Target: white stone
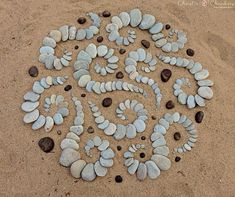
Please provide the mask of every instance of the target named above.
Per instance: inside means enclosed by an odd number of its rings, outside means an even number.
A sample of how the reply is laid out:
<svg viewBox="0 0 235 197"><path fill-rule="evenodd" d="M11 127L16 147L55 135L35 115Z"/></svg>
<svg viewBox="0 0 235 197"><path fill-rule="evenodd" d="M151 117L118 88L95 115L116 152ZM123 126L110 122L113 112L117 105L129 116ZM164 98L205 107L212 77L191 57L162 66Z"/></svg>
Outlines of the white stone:
<svg viewBox="0 0 235 197"><path fill-rule="evenodd" d="M119 17L121 20L124 27L128 26L130 23L130 15L126 12L121 12L119 15Z"/></svg>
<svg viewBox="0 0 235 197"><path fill-rule="evenodd" d="M73 163L72 164L70 169L71 175L75 178L79 178L81 177L81 173L86 164L87 163L83 160L78 160Z"/></svg>
<svg viewBox="0 0 235 197"><path fill-rule="evenodd" d="M104 129L104 133L107 135L113 135L115 133L116 129L116 125L113 123L109 123L108 127Z"/></svg>
<svg viewBox="0 0 235 197"><path fill-rule="evenodd" d="M147 177L147 167L144 163L140 163L137 170L137 178L142 181Z"/></svg>
<svg viewBox="0 0 235 197"><path fill-rule="evenodd" d="M78 144L75 140L71 139L68 139L66 138L62 140L60 146L62 150L67 148L71 148L75 150L78 150L79 149L79 145Z"/></svg>
<svg viewBox="0 0 235 197"><path fill-rule="evenodd" d="M162 31L163 27L164 27L163 24L158 22L159 23L154 24L149 30L150 33L152 34L156 34Z"/></svg>
<svg viewBox="0 0 235 197"><path fill-rule="evenodd" d="M60 164L66 167L68 167L75 161L79 159L80 159L80 155L79 152L73 149L69 148L65 149L64 149L61 154L59 162L60 162Z"/></svg>
<svg viewBox="0 0 235 197"><path fill-rule="evenodd" d="M36 109L39 105L39 104L38 100L37 102L31 102L27 101L25 102L21 105L21 109L26 112L31 112Z"/></svg>
<svg viewBox="0 0 235 197"><path fill-rule="evenodd" d="M166 170L170 169L171 165L171 161L166 157L162 155L160 155L154 154L156 155L152 155L151 160L152 160L156 163L160 170Z"/></svg>
<svg viewBox="0 0 235 197"><path fill-rule="evenodd" d="M206 79L209 75L209 74L208 70L204 69L200 71L195 74L194 76L196 80L202 80Z"/></svg>
<svg viewBox="0 0 235 197"><path fill-rule="evenodd" d="M128 173L132 175L136 172L139 165L139 161L135 159L133 163L128 167Z"/></svg>
<svg viewBox="0 0 235 197"><path fill-rule="evenodd" d="M90 80L91 82L91 76L89 75L85 75L81 76L78 82L78 85L81 87L85 87Z"/></svg>
<svg viewBox="0 0 235 197"><path fill-rule="evenodd" d="M147 167L147 174L150 179L156 179L160 174L160 170L155 163L156 162L154 162L150 160L148 161L146 161L145 164Z"/></svg>
<svg viewBox="0 0 235 197"><path fill-rule="evenodd" d="M137 27L140 23L142 19L142 14L140 10L138 9L134 9L130 11L130 25L133 27Z"/></svg>
<svg viewBox="0 0 235 197"><path fill-rule="evenodd" d="M98 46L97 50L99 58L100 57L102 57L106 55L108 51L108 49L106 45L101 45L99 46Z"/></svg>
<svg viewBox="0 0 235 197"><path fill-rule="evenodd" d="M53 117L54 123L57 125L61 125L63 122L63 118L61 114L57 113L55 113Z"/></svg>
<svg viewBox="0 0 235 197"><path fill-rule="evenodd" d="M121 19L117 16L113 16L111 20L112 23L117 24L118 28L121 29L123 25Z"/></svg>
<svg viewBox="0 0 235 197"><path fill-rule="evenodd" d="M187 107L190 109L194 108L196 105L195 100L193 95L189 95L187 99Z"/></svg>
<svg viewBox="0 0 235 197"><path fill-rule="evenodd" d="M111 148L107 148L107 149L101 152L101 156L105 159L110 159L114 157L115 155L115 154Z"/></svg>
<svg viewBox="0 0 235 197"><path fill-rule="evenodd" d="M31 123L37 120L39 116L39 111L40 110L36 109L35 110L29 113L26 113L23 119L24 123Z"/></svg>
<svg viewBox="0 0 235 197"><path fill-rule="evenodd" d="M213 95L213 92L211 88L210 87L202 86L204 87L200 87L198 90L198 95L199 95L204 98L207 99L212 99Z"/></svg>
<svg viewBox="0 0 235 197"><path fill-rule="evenodd" d="M95 58L97 55L97 49L95 44L92 43L88 45L85 51L89 54L91 58Z"/></svg>
<svg viewBox="0 0 235 197"><path fill-rule="evenodd" d="M54 125L54 121L52 117L48 116L47 115L46 120L45 127L44 128L46 132L47 132L51 131Z"/></svg>
<svg viewBox="0 0 235 197"><path fill-rule="evenodd" d="M56 47L56 41L53 39L49 37L45 37L43 40L43 44L44 46L48 46L54 48Z"/></svg>
<svg viewBox="0 0 235 197"><path fill-rule="evenodd" d="M69 29L68 25L65 25L59 28L60 33L61 31L62 37L62 41L64 41L68 40L69 34Z"/></svg>
<svg viewBox="0 0 235 197"><path fill-rule="evenodd" d="M54 39L57 43L61 41L62 37L62 35L60 31L56 30L51 30L49 34L50 37Z"/></svg>
<svg viewBox="0 0 235 197"><path fill-rule="evenodd" d="M103 167L100 163L101 162L97 161L96 162L94 166L94 169L97 176L102 177L104 177L107 173L108 169L107 171L107 168Z"/></svg>
<svg viewBox="0 0 235 197"><path fill-rule="evenodd" d="M155 18L153 15L148 14L144 14L141 22L139 26L140 29L147 29L151 28L154 24L156 19Z"/></svg>
<svg viewBox="0 0 235 197"><path fill-rule="evenodd" d="M136 128L137 133L138 132L142 132L146 129L146 125L144 121L140 119L138 119L134 121L133 124Z"/></svg>
<svg viewBox="0 0 235 197"><path fill-rule="evenodd" d="M86 181L93 181L96 177L95 171L94 168L94 164L92 163L88 163L83 169L81 175L82 179Z"/></svg>

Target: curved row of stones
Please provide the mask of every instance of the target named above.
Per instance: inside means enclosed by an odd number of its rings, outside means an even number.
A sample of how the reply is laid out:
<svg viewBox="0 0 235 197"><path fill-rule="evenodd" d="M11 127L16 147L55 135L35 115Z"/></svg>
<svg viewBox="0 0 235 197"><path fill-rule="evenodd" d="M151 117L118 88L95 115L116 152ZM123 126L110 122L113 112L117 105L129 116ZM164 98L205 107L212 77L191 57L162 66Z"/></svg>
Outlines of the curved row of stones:
<svg viewBox="0 0 235 197"><path fill-rule="evenodd" d="M213 91L210 87L214 85L213 81L207 79L209 75L209 71L205 69L203 69L202 65L198 62L194 62L193 60L189 60L185 58L177 57L173 57L161 55L159 55L159 59L165 63L167 64L174 65L178 67L186 68L189 72L189 73L193 75L199 87L197 91L197 94L193 95L189 95L184 92L181 88L182 85L187 85L190 84L183 79L185 78L177 79L176 82L173 87L174 89L174 95L178 97L178 100L180 104L187 105L189 109L196 107L196 105L203 107L205 106L205 99L209 100L212 99L213 95Z"/></svg>
<svg viewBox="0 0 235 197"><path fill-rule="evenodd" d="M137 68L137 63L139 62L143 62L149 65L149 67L145 67L144 70L148 72L153 71L156 69L157 61L150 53L145 51L143 48L140 48L135 51L133 51L129 52L128 56L125 60L125 70L131 80L135 80L136 82L141 83L147 84L151 87L154 92L154 93L156 96L156 105L159 109L162 96L162 95L159 88L157 83L152 79L146 76L143 76L138 73Z"/></svg>
<svg viewBox="0 0 235 197"><path fill-rule="evenodd" d="M89 92L93 92L97 94L100 94L113 91L121 90L134 92L139 93L146 97L148 95L147 94L143 89L136 86L120 80L114 81L103 82L93 81L89 70L89 66L92 62L92 58L93 59L98 56L99 57L104 57L108 62L109 63L107 67L108 68L113 72L118 66L116 63L118 62L118 58L117 56L113 56L114 51L115 50L111 49L108 50L107 46L103 45L101 45L97 47L92 43L87 46L85 50L81 50L78 54L77 57L77 61L75 61L74 66L74 72L73 76L78 82L78 86L85 88ZM108 70L104 69L104 73L106 71L110 73L112 73Z"/></svg>
<svg viewBox="0 0 235 197"><path fill-rule="evenodd" d="M89 106L95 118L95 124L96 122L98 128L102 130L105 134L109 136L113 136L115 140L120 140L126 137L129 139L135 138L137 134L145 131L146 127L145 121L147 120L147 111L142 104L135 100L131 100L127 99L126 101L121 104L121 107L119 104L120 109L117 110L117 112L121 112L121 110L130 109L134 110L137 114L137 118L131 123L127 125L113 123L105 118L102 114L97 106L93 103L89 101Z"/></svg>
<svg viewBox="0 0 235 197"><path fill-rule="evenodd" d="M66 136L61 142L60 146L62 151L59 162L65 167L70 167L71 175L75 178L81 178L86 181L92 181L98 176L102 177L106 175L108 170L106 169L113 166L113 160L112 158L116 155L113 151L109 146L109 141L103 140L98 136L96 136L92 139L88 140L85 147L85 151L88 156L92 157L90 152L92 148L96 147L100 152L100 156L98 160L93 163L87 163L86 161L82 160L79 151L79 147L80 137L83 132L84 116L83 107L81 103L77 98L78 97L73 97L72 99L76 108L76 112L77 114L74 120L74 125L70 127L70 131L68 132Z"/></svg>
<svg viewBox="0 0 235 197"><path fill-rule="evenodd" d="M167 131L173 123L177 123L182 125L188 133L189 137L188 141L180 147L178 147L174 148L174 151L180 153L184 152L189 151L195 146L195 142L197 141L197 132L195 124L185 115L180 114L179 112L175 112L174 114L166 113L159 121L159 123L154 126L154 133L158 133L154 135L156 135L160 134L161 135L165 135ZM165 140L162 139L162 140L152 144L153 148L156 148L157 145L163 146L166 144ZM153 142L153 138L151 135L151 139Z"/></svg>
<svg viewBox="0 0 235 197"><path fill-rule="evenodd" d="M92 22L91 26L85 29L78 29L74 26L65 25L60 27L58 30L54 30L50 31L49 35L44 38L42 44L43 45L40 49L40 52L39 61L44 64L47 69L53 69L60 70L64 67L70 66L69 65L69 63L72 59L72 53L65 50L62 57L58 58L55 54L55 49L58 43L62 41L64 42L68 40L75 40L75 39L80 41L86 39L92 39L95 35L99 33L99 31L101 20L99 16L95 13L89 12L87 15L91 18Z"/></svg>
<svg viewBox="0 0 235 197"><path fill-rule="evenodd" d="M164 34L163 29L164 25L160 22L157 22L155 16L154 16L150 14L142 14L142 12L138 9L134 9L129 12L122 12L117 16L113 16L111 20L111 23L106 26L106 31L110 33L109 34L108 37L109 41L116 41L116 44L121 45L123 44L127 46L131 43L134 43L134 39L136 38L136 35L134 31L130 30L128 30L128 37L124 37L120 35L119 30L129 25L132 27L138 27L142 30L148 30L149 32L152 36L152 40L155 41L155 46L162 49L162 51L167 52L176 52L180 49L182 49L187 41L187 39L186 34L182 31L175 30L171 30L167 35ZM176 35L176 41L169 41L174 39L174 35Z"/></svg>
<svg viewBox="0 0 235 197"><path fill-rule="evenodd" d="M53 118L49 116L45 117L44 115L40 114L39 110L37 108L39 107L39 103L40 95L46 90L44 89L48 89L52 86L57 85L63 85L66 81L68 77L67 76L63 77L57 76L59 77L55 77L47 76L48 77L44 77L39 81L35 81L33 85L32 90L27 92L24 96L24 98L25 102L21 105L21 109L25 112L26 112L25 116L23 118L23 122L28 124L29 123L33 123L32 128L33 130L37 130L43 127L44 125L44 127L47 132L51 131L54 125L55 124L59 125L63 123L64 109L67 106L59 102L61 97L57 98L55 101L53 96L53 100L50 100L50 102L56 102L61 105L60 106L59 113L56 113L53 117ZM68 111L66 109L66 115ZM49 98L48 101L49 103Z"/></svg>

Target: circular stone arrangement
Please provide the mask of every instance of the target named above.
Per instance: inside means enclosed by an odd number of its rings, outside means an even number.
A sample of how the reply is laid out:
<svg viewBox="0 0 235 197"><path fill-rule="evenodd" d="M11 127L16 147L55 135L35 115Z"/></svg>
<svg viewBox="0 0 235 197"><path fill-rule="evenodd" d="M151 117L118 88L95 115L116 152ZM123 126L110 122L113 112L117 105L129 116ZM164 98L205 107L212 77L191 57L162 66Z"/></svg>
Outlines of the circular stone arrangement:
<svg viewBox="0 0 235 197"><path fill-rule="evenodd" d="M79 51L73 67L74 71L73 78L77 81L78 86L90 93L101 94L117 91L127 91L131 93L137 93L147 98L146 90L126 81L122 70L115 73L121 64L118 56L114 55L116 49L120 54L129 53L124 62L126 72L131 80L151 87L155 95L155 104L159 109L162 95L156 80L140 74L137 70L137 63L144 63L140 70L146 74L155 71L158 62L156 57L164 63L186 68L194 77L199 87L196 95L188 95L181 90L181 85L191 86L187 78L178 78L173 86L174 95L178 97L179 103L187 105L190 110L197 105L201 107L205 106L205 99L209 100L214 96L211 87L214 82L208 79L209 74L208 70L202 68L201 64L191 59L161 55L156 56L148 52L151 42L142 39L140 44L144 47L129 52L127 48L129 44L134 43L137 36L136 31L132 29L137 27L142 31L147 31L151 36L156 48L160 48L164 52L176 52L183 48L187 41L187 36L183 31L171 29L170 25L165 25L150 14L144 14L138 9L133 9L128 12L122 12L118 15L111 18L111 23L106 26L108 41L114 41L118 45L125 45L127 49L121 48L109 48L105 45L100 44L103 40L103 36L99 35L96 39L98 46L93 43L88 44L85 49ZM139 181L147 178L156 179L162 171L168 170L171 166L171 161L167 158L170 152L164 136L173 123L179 123L187 132L188 140L180 146L174 148L175 153L183 153L192 150L197 140L197 133L195 124L188 118L178 112L172 114L167 113L155 124L150 139L153 150L150 159L146 159L145 144L132 144L124 154L125 165L131 175L136 174ZM108 168L113 166L115 153L109 146L109 140L103 140L97 135L88 140L84 148L87 156L92 157L91 149L95 147L100 151L99 159L93 163L89 163L81 159L79 151L81 138L84 131L85 114L82 103L71 93L72 85L65 86L64 91L70 91L76 112L73 124L60 144L62 151L58 162L63 166L69 167L73 178L81 178L86 181L93 181L97 176L102 177L108 173ZM54 117L40 115L38 108L41 95L44 91L54 85L63 85L69 77L55 77L47 76L33 83L32 90L27 92L24 96L24 102L20 107L26 113L23 119L23 123L32 123L32 129L36 130L44 127L46 131L51 131L55 125L62 124L63 118L69 115L68 104L62 95L52 95L46 98L44 104L45 110L49 112L51 104L55 103L59 107ZM87 28L78 28L74 26L64 25L57 30L53 30L43 39L38 62L44 63L46 69L60 70L64 67L68 67L72 59L72 53L63 48L62 57L57 57L55 51L57 43L72 40L80 41L93 39L95 35L100 33L101 19L98 14L89 11L88 15L93 23ZM131 139L135 138L137 134L146 131L148 113L144 106L136 100L126 99L118 105L116 111L117 117L124 121L129 119L123 112L127 109L132 109L136 114L136 118L133 122L126 125L113 123L104 117L96 104L90 101L88 103L98 128L109 136L113 136L116 141L126 138ZM93 66L96 73L103 76L114 73L118 80L101 82L92 80L90 66L92 62L96 57L104 58L108 64L104 66L97 64ZM53 139L46 137L39 140L39 146L43 151L48 152L52 150L54 146ZM163 69L161 73L162 82L167 82L173 73L168 69ZM105 98L102 102L102 106L107 110L114 102L110 97ZM27 71L31 77L38 77L38 68L33 66ZM201 123L205 113L199 110L195 117L196 123ZM119 30L128 26L132 27L127 31L128 37L120 36ZM166 109L173 109L175 104L169 100L166 104ZM97 131L90 125L86 130L89 135ZM173 138L178 141L181 137L181 133L176 131ZM86 18L80 17L77 23L82 24L86 23ZM189 49L185 52L190 56L194 55L194 49ZM111 16L111 12L104 11L101 16L106 17ZM119 174L115 179L117 183L121 183L123 179ZM140 140L147 142L147 137L141 136ZM174 161L179 162L181 157L176 157ZM156 116L152 114L152 120L157 120ZM77 43L74 49L80 49ZM86 93L82 93L80 97L85 97ZM117 146L117 150L121 151L121 146Z"/></svg>

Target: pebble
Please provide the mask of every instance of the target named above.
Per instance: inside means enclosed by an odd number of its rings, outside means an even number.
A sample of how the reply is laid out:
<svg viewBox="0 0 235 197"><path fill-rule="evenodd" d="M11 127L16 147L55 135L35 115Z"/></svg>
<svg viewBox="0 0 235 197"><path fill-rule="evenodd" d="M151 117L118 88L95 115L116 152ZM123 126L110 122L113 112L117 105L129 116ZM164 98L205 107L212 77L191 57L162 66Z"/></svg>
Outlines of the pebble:
<svg viewBox="0 0 235 197"><path fill-rule="evenodd" d="M101 45L97 48L98 56L101 57L102 57L106 55L108 51L108 50L107 46L103 45Z"/></svg>
<svg viewBox="0 0 235 197"><path fill-rule="evenodd" d="M206 79L209 75L209 74L208 70L204 69L200 71L195 74L194 76L196 80L202 80Z"/></svg>
<svg viewBox="0 0 235 197"><path fill-rule="evenodd" d="M171 70L167 69L163 69L161 73L161 79L163 82L167 82L170 78L172 74Z"/></svg>
<svg viewBox="0 0 235 197"><path fill-rule="evenodd" d="M66 91L68 91L72 89L72 86L70 85L66 85L64 89Z"/></svg>
<svg viewBox="0 0 235 197"><path fill-rule="evenodd" d="M166 30L170 29L172 27L168 24L166 24L165 27Z"/></svg>
<svg viewBox="0 0 235 197"><path fill-rule="evenodd" d="M187 55L190 56L194 56L194 50L189 48L189 49L186 50Z"/></svg>
<svg viewBox="0 0 235 197"><path fill-rule="evenodd" d="M175 106L173 101L171 100L169 100L166 104L166 108L169 109L173 109Z"/></svg>
<svg viewBox="0 0 235 197"><path fill-rule="evenodd" d="M117 16L113 16L111 20L111 21L113 24L117 24L119 29L121 29L123 25L121 19Z"/></svg>
<svg viewBox="0 0 235 197"><path fill-rule="evenodd" d="M68 139L66 138L62 140L60 146L62 150L67 148L71 148L75 150L78 150L79 149L79 145L78 144L75 140L71 139Z"/></svg>
<svg viewBox="0 0 235 197"><path fill-rule="evenodd" d="M119 175L118 174L115 178L115 180L117 183L121 183L123 180L123 178Z"/></svg>
<svg viewBox="0 0 235 197"><path fill-rule="evenodd" d="M81 173L86 164L87 163L83 160L78 160L73 163L72 164L70 169L71 175L75 178L79 178L81 177Z"/></svg>
<svg viewBox="0 0 235 197"><path fill-rule="evenodd" d="M115 154L111 148L109 148L101 152L101 156L105 159L110 159L114 157L115 155Z"/></svg>
<svg viewBox="0 0 235 197"><path fill-rule="evenodd" d="M89 126L87 130L88 133L94 133L94 128L91 126Z"/></svg>
<svg viewBox="0 0 235 197"><path fill-rule="evenodd" d="M149 48L150 46L150 42L146 40L142 40L141 43L145 48Z"/></svg>
<svg viewBox="0 0 235 197"><path fill-rule="evenodd" d="M113 123L109 123L108 127L104 129L104 133L107 135L113 135L115 133L116 129L116 125Z"/></svg>
<svg viewBox="0 0 235 197"><path fill-rule="evenodd" d="M98 36L97 38L97 42L100 43L103 41L103 37L102 36Z"/></svg>
<svg viewBox="0 0 235 197"><path fill-rule="evenodd" d="M79 80L78 83L79 86L81 87L85 87L90 80L91 82L91 76L89 75L82 75Z"/></svg>
<svg viewBox="0 0 235 197"><path fill-rule="evenodd" d="M163 126L159 124L157 124L156 126L155 124L154 131L154 132L158 132L162 134L165 134L166 132L166 128Z"/></svg>
<svg viewBox="0 0 235 197"><path fill-rule="evenodd" d="M117 129L113 137L117 140L120 140L124 138L126 134L126 127L124 125L118 124L117 125Z"/></svg>
<svg viewBox="0 0 235 197"><path fill-rule="evenodd" d="M137 169L139 165L139 161L135 159L133 163L128 167L128 170L129 174L133 175L137 170Z"/></svg>
<svg viewBox="0 0 235 197"><path fill-rule="evenodd" d="M198 89L198 94L202 97L206 99L211 99L213 96L213 92L211 88L209 87L205 87L207 86L203 87L205 86L201 87Z"/></svg>
<svg viewBox="0 0 235 197"><path fill-rule="evenodd" d="M126 51L126 49L121 48L119 51L120 54L124 54Z"/></svg>
<svg viewBox="0 0 235 197"><path fill-rule="evenodd" d="M129 16L130 14L130 25L133 27L137 27L140 23L142 19L142 14L140 10L138 9L133 9L132 11L131 9Z"/></svg>
<svg viewBox="0 0 235 197"><path fill-rule="evenodd" d="M21 105L21 109L26 112L31 112L36 109L39 105L39 104L38 100L37 102L31 102L27 101L25 102Z"/></svg>
<svg viewBox="0 0 235 197"><path fill-rule="evenodd" d="M111 15L112 14L108 11L106 10L102 12L102 16L105 17L110 17Z"/></svg>
<svg viewBox="0 0 235 197"><path fill-rule="evenodd" d="M108 107L112 105L112 99L108 97L106 98L104 98L102 102L102 106L104 107Z"/></svg>
<svg viewBox="0 0 235 197"><path fill-rule="evenodd" d="M98 150L102 151L107 149L109 145L109 141L105 140L104 139L99 147L98 145Z"/></svg>
<svg viewBox="0 0 235 197"><path fill-rule="evenodd" d="M101 157L100 156L100 160L99 160L101 165L104 167L112 167L113 165L113 160L111 159L105 159Z"/></svg>
<svg viewBox="0 0 235 197"><path fill-rule="evenodd" d="M32 77L37 77L39 72L37 67L35 66L34 66L30 67L30 69L28 71L29 75Z"/></svg>
<svg viewBox="0 0 235 197"><path fill-rule="evenodd" d="M79 24L84 24L86 22L86 18L84 17L79 17L77 21Z"/></svg>
<svg viewBox="0 0 235 197"><path fill-rule="evenodd" d="M103 167L100 163L101 162L97 161L96 162L94 166L94 169L97 176L102 177L104 177L107 173L108 169L107 171L107 168Z"/></svg>
<svg viewBox="0 0 235 197"><path fill-rule="evenodd" d="M154 24L156 19L155 18L153 15L148 14L144 14L141 22L139 26L140 29L147 29L151 28Z"/></svg>
<svg viewBox="0 0 235 197"><path fill-rule="evenodd" d="M123 148L122 147L118 145L117 148L118 152L119 151Z"/></svg>
<svg viewBox="0 0 235 197"><path fill-rule="evenodd" d="M54 142L52 138L48 137L43 137L45 138L41 138L38 143L38 144L42 151L46 152L47 153L53 150L54 146Z"/></svg>
<svg viewBox="0 0 235 197"><path fill-rule="evenodd" d="M156 154L163 155L165 156L168 156L169 152L169 148L166 146L159 146L161 147L157 147L152 151Z"/></svg>
<svg viewBox="0 0 235 197"><path fill-rule="evenodd" d="M126 137L130 139L137 137L136 136L136 127L132 124L128 124L127 126L126 133Z"/></svg>
<svg viewBox="0 0 235 197"><path fill-rule="evenodd" d="M83 29L79 29L77 32L76 36L76 40L84 40L86 36L86 31Z"/></svg>
<svg viewBox="0 0 235 197"><path fill-rule="evenodd" d="M41 85L39 81L35 81L32 88L34 90L32 91L38 94L42 94L44 91L44 89Z"/></svg>
<svg viewBox="0 0 235 197"><path fill-rule="evenodd" d="M32 128L33 130L37 130L44 126L46 121L45 116L41 115L40 115L37 120L33 123Z"/></svg>
<svg viewBox="0 0 235 197"><path fill-rule="evenodd" d="M65 25L59 28L60 33L61 31L62 37L62 41L64 41L68 40L69 34L69 27L66 25Z"/></svg>
<svg viewBox="0 0 235 197"><path fill-rule="evenodd" d="M175 162L178 162L182 159L178 156L175 157Z"/></svg>
<svg viewBox="0 0 235 197"><path fill-rule="evenodd" d="M163 27L163 24L161 23L156 23L156 24L152 26L149 30L150 33L153 34L157 34L162 31Z"/></svg>
<svg viewBox="0 0 235 197"><path fill-rule="evenodd" d="M55 113L53 117L54 123L57 125L61 125L63 122L63 116L59 113Z"/></svg>
<svg viewBox="0 0 235 197"><path fill-rule="evenodd" d="M160 174L160 170L157 165L153 161L149 160L150 161L146 161L145 164L147 168L147 174L150 179L156 179Z"/></svg>
<svg viewBox="0 0 235 197"><path fill-rule="evenodd" d="M136 128L137 133L138 132L142 132L146 129L146 125L144 121L140 119L138 119L134 121L133 124Z"/></svg>
<svg viewBox="0 0 235 197"><path fill-rule="evenodd" d="M165 170L163 171L170 169L171 165L171 161L166 157L162 155L156 155L156 154L152 156L151 159L152 160L156 163L160 170Z"/></svg>
<svg viewBox="0 0 235 197"><path fill-rule="evenodd" d="M180 140L181 136L182 135L178 132L175 132L174 134L174 138L176 141Z"/></svg>
<svg viewBox="0 0 235 197"><path fill-rule="evenodd" d="M97 146L101 145L102 141L100 137L99 136L95 136L93 140L94 141L94 145Z"/></svg>
<svg viewBox="0 0 235 197"><path fill-rule="evenodd" d="M70 148L65 148L67 149L62 150L62 152L59 160L60 164L66 167L69 167L74 161L75 163L75 161L80 159L80 155L78 151L75 150Z"/></svg>
<svg viewBox="0 0 235 197"><path fill-rule="evenodd" d="M195 120L197 123L201 123L203 119L204 115L204 112L202 111L198 111L195 115Z"/></svg>
<svg viewBox="0 0 235 197"><path fill-rule="evenodd" d="M26 113L23 119L24 123L31 123L37 120L39 116L39 111L40 110L36 109L35 110L29 113Z"/></svg>
<svg viewBox="0 0 235 197"><path fill-rule="evenodd" d="M187 107L190 109L194 108L196 105L195 100L193 95L189 95L187 99Z"/></svg>
<svg viewBox="0 0 235 197"><path fill-rule="evenodd" d="M95 58L97 55L97 49L95 44L91 43L92 44L89 44L85 50L90 56L91 58Z"/></svg>
<svg viewBox="0 0 235 197"><path fill-rule="evenodd" d="M40 95L35 93L31 91L27 92L24 96L24 100L27 101L35 102L39 100L40 96Z"/></svg>
<svg viewBox="0 0 235 197"><path fill-rule="evenodd" d="M47 37L46 36L43 40L43 45L46 46L51 46L49 47L55 48L56 46L56 42L53 38Z"/></svg>
<svg viewBox="0 0 235 197"><path fill-rule="evenodd" d="M140 163L137 170L137 178L142 181L143 180L147 177L147 167L144 163Z"/></svg>
<svg viewBox="0 0 235 197"><path fill-rule="evenodd" d="M57 43L61 41L62 37L62 35L60 31L58 30L52 30L49 34L50 37L54 39Z"/></svg>
<svg viewBox="0 0 235 197"><path fill-rule="evenodd" d="M186 93L183 92L178 95L178 99L179 103L184 105L185 103L186 105L187 97L188 97Z"/></svg>
<svg viewBox="0 0 235 197"><path fill-rule="evenodd" d="M86 181L93 181L96 177L96 176L94 168L94 164L92 163L88 163L83 169L81 175L82 179Z"/></svg>

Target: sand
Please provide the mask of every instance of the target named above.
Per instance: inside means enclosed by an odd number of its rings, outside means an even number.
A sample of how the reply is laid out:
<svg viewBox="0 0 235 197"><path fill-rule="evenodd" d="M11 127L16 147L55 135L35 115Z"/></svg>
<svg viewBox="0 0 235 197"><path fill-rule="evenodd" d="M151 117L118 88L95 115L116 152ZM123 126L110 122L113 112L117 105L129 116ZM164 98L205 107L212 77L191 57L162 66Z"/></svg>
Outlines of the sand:
<svg viewBox="0 0 235 197"><path fill-rule="evenodd" d="M138 1L98 0L89 1L65 0L44 0L40 1L30 0L1 0L0 5L0 67L1 85L0 110L0 197L57 196L120 196L173 196L235 196L235 190L235 156L234 152L235 148L234 118L235 114L235 87L234 83L235 75L234 55L235 47L234 35L235 31L234 19L235 15L234 9L228 9L214 8L209 5L204 7L194 1L188 5L172 0L161 1L147 0ZM189 40L184 50L177 54L186 57L185 50L192 47L195 51L194 59L201 62L210 73L210 77L215 83L213 88L214 98L206 104L206 108L189 110L184 106L179 105L172 93L172 85L176 78L184 76L190 78L194 88L186 91L194 93L196 85L189 74L184 69L176 68L160 63L156 72L148 74L158 82L163 94L161 109L155 111L153 95L149 87L143 85L150 96L146 100L141 95L119 92L99 96L89 93L85 98L81 98L79 94L87 92L77 87L72 77L72 68L67 68L59 72L45 70L42 64L38 63L38 52L42 39L49 31L67 23L67 24L79 26L76 21L79 16L84 16L87 11L101 12L105 9L110 10L113 16L121 11L128 11L136 6L146 13L150 13L156 16L158 20L170 24L174 28L182 29L187 33ZM102 99L107 96L113 97L113 106L108 110L101 108L103 113L116 123L120 121L115 116L114 111L118 103L127 98L135 98L144 104L150 115L156 115L158 120L167 111L164 106L167 101L171 99L178 104L170 112L178 111L185 114L192 119L198 110L202 110L206 113L203 123L197 126L199 133L198 141L193 151L182 155L181 162L175 163L174 158L177 154L169 153L172 164L171 169L162 173L157 180L146 180L140 183L135 176L130 176L123 164L123 153L131 143L143 143L150 148L150 140L140 141L141 133L133 140L124 140L118 143L109 137L104 136L95 125L87 104L88 100L94 101L100 108ZM73 85L73 93L80 98L86 110L85 129L91 124L95 129L94 135L84 134L82 138L83 144L89 137L98 134L111 142L111 147L116 150L117 145L122 145L122 151L116 151L115 163L105 178L99 178L90 183L73 179L67 169L60 166L58 160L61 152L59 145L72 123L75 112L68 92L64 92L63 87L52 88L42 96L48 96L53 93L63 94L70 103L71 114L62 126L55 127L52 132L47 133L42 129L33 133L29 124L24 126L22 119L24 114L20 109L23 96L31 87L33 81L47 75L62 75L67 74L70 78L68 83ZM166 137L170 148L183 143L186 135L181 127L172 126ZM51 136L55 141L55 147L53 152L47 154L41 151L37 144L40 138L46 136ZM78 51L73 50L77 43L82 50L90 41L81 42L73 41L60 45L59 49L67 48L73 52L73 61ZM160 73L163 68L171 68L173 75L169 82L163 84L160 79ZM138 31L137 41L126 50L131 50L141 46L140 42L143 38L150 40L149 34ZM26 71L33 65L38 66L40 74L36 79L29 76ZM153 125L158 121L150 119L144 136L148 137L152 131ZM174 142L172 135L177 130L181 131L183 138L179 143ZM119 184L115 183L114 177L119 174L123 176L123 183ZM151 44L149 51L155 54L160 51ZM115 79L115 75L109 75L105 80ZM93 73L95 80L104 80L100 77ZM56 130L62 130L62 135L57 135ZM109 47L116 47L113 43L109 43ZM122 61L127 54L120 56ZM104 25L111 19L105 19ZM103 29L100 34L106 35ZM89 19L85 27L91 23ZM129 80L125 75L125 80L135 83ZM150 156L151 148L146 156ZM104 42L108 44L106 36ZM123 70L123 63L119 70Z"/></svg>

